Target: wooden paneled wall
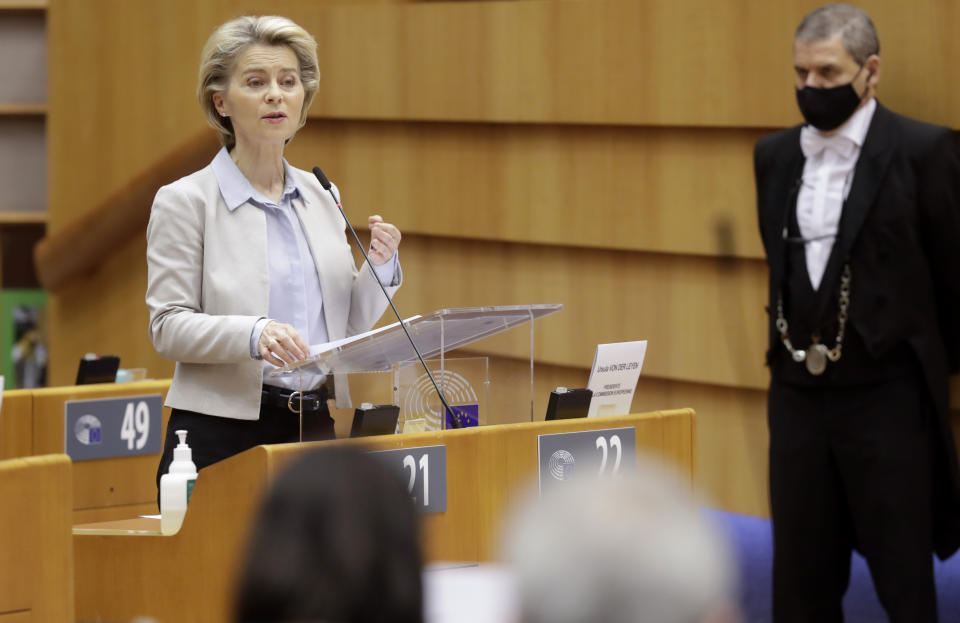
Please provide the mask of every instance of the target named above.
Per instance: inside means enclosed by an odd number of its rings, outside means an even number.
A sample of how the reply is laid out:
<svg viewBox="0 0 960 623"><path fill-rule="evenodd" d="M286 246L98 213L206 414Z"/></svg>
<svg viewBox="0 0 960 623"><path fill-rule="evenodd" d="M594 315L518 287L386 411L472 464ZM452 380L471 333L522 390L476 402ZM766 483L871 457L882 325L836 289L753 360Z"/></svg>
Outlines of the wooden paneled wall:
<svg viewBox="0 0 960 623"><path fill-rule="evenodd" d="M582 386L597 342L648 339L650 344L634 411L692 405L698 413L698 472L703 489L724 509L765 514L765 267L756 229L751 150L758 136L799 121L792 90L791 37L796 24L819 1L603 0L470 2L377 2L213 0L205 1L52 0L49 13L49 230L55 232L205 124L194 98L198 54L212 27L235 14L273 12L288 15L310 30L319 41L322 81L309 122L287 149L290 162L304 169L319 163L342 190L345 205L356 224L375 212L398 224L405 234L400 252L407 280L396 301L407 316L444 306L562 302L567 308L538 326L536 357L544 378ZM116 352L129 366L147 366L154 377L169 376L173 365L156 356L146 337L144 240L140 236L122 245L98 271L52 297L50 304L51 376L54 383L70 382L78 358L89 350ZM863 0L880 32L883 49L882 101L893 109L929 121L960 127L960 87L950 72L960 57L960 5L952 0ZM523 331L477 345L505 369L519 365L529 337ZM525 392L523 378L507 375L504 395Z"/></svg>

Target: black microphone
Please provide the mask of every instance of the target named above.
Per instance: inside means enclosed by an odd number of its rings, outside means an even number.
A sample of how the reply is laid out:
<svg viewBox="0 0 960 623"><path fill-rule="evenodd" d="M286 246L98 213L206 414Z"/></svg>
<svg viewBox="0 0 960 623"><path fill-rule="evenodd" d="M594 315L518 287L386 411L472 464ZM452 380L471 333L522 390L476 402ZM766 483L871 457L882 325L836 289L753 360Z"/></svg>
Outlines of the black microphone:
<svg viewBox="0 0 960 623"><path fill-rule="evenodd" d="M321 185L330 195L340 212L343 218L364 258L366 263L383 293L401 326L437 393L442 403L446 413L450 413L452 428L462 428L459 413L452 410L425 362L421 353L416 345L390 296L388 295L384 286L380 281L372 264L356 232L347 218L340 202L332 191L332 184L320 168L316 165L312 170Z"/></svg>

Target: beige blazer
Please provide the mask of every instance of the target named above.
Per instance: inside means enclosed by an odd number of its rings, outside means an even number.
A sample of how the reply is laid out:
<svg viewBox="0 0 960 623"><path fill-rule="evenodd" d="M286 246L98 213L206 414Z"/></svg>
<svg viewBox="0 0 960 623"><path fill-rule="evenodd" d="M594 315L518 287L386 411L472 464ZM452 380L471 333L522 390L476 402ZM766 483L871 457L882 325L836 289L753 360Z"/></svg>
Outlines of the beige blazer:
<svg viewBox="0 0 960 623"><path fill-rule="evenodd" d="M257 319L267 317L270 285L265 213L248 202L232 212L227 209L211 165L203 169L161 188L155 196L147 229L147 260L148 268L146 302L150 312L149 334L159 355L177 362L165 405L216 416L247 420L258 420L264 362L250 358L250 337ZM357 271L345 233L345 223L331 197L307 171L293 169L301 196L293 202L320 277L327 330L331 341L371 329L388 304L369 268ZM349 406L349 393L345 377L335 379L339 406ZM386 288L391 297L400 285Z"/></svg>

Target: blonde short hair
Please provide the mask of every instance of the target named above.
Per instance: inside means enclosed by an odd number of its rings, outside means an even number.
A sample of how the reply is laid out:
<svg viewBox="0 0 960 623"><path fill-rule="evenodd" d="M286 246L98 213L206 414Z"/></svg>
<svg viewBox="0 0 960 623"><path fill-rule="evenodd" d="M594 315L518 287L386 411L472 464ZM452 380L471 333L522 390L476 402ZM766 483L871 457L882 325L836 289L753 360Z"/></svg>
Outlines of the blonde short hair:
<svg viewBox="0 0 960 623"><path fill-rule="evenodd" d="M244 16L227 22L215 29L204 46L201 57L197 95L209 125L218 132L221 143L231 150L236 141L230 118L219 115L213 100L213 93L226 91L236 59L250 45L258 44L289 47L298 59L301 80L305 96L297 128L302 128L306 121L307 112L319 87L319 74L316 41L306 30L287 18L278 16Z"/></svg>

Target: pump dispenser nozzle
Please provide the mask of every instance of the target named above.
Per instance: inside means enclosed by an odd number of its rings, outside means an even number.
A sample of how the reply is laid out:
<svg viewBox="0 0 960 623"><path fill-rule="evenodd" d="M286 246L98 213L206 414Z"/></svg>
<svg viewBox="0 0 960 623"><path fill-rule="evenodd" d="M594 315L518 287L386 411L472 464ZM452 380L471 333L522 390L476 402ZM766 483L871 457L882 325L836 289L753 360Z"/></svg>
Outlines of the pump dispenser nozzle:
<svg viewBox="0 0 960 623"><path fill-rule="evenodd" d="M179 444L174 448L173 455L173 461L170 466L169 473L196 473L196 468L192 460L192 451L186 442L187 430L176 430L175 432L179 439Z"/></svg>

